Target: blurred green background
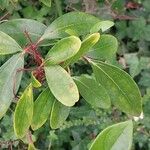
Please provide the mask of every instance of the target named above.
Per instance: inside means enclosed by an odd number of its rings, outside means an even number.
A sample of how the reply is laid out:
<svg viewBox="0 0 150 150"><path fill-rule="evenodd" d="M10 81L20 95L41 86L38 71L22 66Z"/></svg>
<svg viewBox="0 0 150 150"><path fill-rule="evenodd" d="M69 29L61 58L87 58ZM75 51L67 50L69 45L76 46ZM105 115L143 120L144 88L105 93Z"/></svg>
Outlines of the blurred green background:
<svg viewBox="0 0 150 150"><path fill-rule="evenodd" d="M143 103L144 119L135 122L133 145L132 150L150 150L150 0L51 0L46 0L0 0L0 22L10 19L19 18L25 18L34 19L48 25L54 20L61 15L71 11L82 11L96 16L102 20L111 20L115 22L115 26L108 31L111 34L115 36L118 40L119 45L114 64L119 65L121 68L126 70L134 79L140 88L143 98ZM35 141L35 145L42 150L86 150L89 143L95 138L98 133L109 125L126 119L127 118L125 114L113 108L107 110L91 108L86 102L81 99L79 103L71 109L71 112L69 117L60 130L51 130L48 123L47 123L40 129L33 133L33 137ZM22 142L17 140L14 134L12 124L12 114L15 104L13 104L5 116L0 122L0 149L10 149L23 150L27 149L27 145ZM78 75L82 73L90 73L92 69L81 61L72 65L71 67L73 74ZM22 90L30 81L30 77L28 73L23 76L23 81L21 85ZM0 56L0 65L8 58ZM46 50L42 53L47 53L47 49L43 48ZM43 89L39 89L38 93ZM23 142L27 142L25 138Z"/></svg>

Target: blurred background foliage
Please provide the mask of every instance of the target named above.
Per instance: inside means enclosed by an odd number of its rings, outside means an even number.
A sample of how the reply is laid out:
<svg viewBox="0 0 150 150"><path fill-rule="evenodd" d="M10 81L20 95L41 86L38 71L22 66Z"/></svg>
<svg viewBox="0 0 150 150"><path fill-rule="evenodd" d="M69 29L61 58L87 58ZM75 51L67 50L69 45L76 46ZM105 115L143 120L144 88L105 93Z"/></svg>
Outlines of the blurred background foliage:
<svg viewBox="0 0 150 150"><path fill-rule="evenodd" d="M111 20L115 22L115 26L108 32L115 36L118 40L119 46L115 60L115 64L126 70L134 79L140 88L143 98L143 103L144 119L135 122L133 145L132 150L150 150L150 23L150 0L52 0L50 3L50 0L0 0L0 22L10 19L19 18L27 18L34 19L48 25L55 19L61 15L71 11L82 11L96 16L102 20ZM75 105L72 109L69 117L60 130L51 130L48 123L47 123L33 134L33 138L36 142L37 148L44 150L48 149L55 150L86 150L91 141L92 141L101 130L114 123L127 119L125 114L113 108L107 110L92 108L81 98L80 102ZM14 134L12 124L12 114L15 105L15 101L5 116L0 122L0 149L18 149L23 150L28 148L22 141L17 140ZM91 73L91 67L81 61L71 66L72 75L78 75L84 73ZM19 94L30 81L30 74L24 74ZM0 56L0 66L9 57ZM41 53L45 54L47 50L45 47ZM36 93L35 98L42 89L41 87ZM25 138L23 142L26 142Z"/></svg>

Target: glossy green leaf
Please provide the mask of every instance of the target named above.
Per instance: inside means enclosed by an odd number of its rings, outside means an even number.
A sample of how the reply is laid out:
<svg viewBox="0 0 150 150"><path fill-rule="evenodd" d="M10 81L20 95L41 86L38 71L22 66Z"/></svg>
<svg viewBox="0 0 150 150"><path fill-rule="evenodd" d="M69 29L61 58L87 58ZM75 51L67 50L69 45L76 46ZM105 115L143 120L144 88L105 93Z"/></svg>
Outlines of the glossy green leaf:
<svg viewBox="0 0 150 150"><path fill-rule="evenodd" d="M98 64L92 62L92 67L97 81L106 89L108 94L109 94L113 104L118 108L124 112L131 115L135 116L139 116L141 114L142 110L142 108L141 95L137 85L136 84L132 78L124 71L119 68L116 67L106 63L101 62Z"/></svg>
<svg viewBox="0 0 150 150"><path fill-rule="evenodd" d="M91 33L98 32L100 30L103 32L107 30L113 26L114 26L114 22L110 21L101 21L99 22L92 27L90 31Z"/></svg>
<svg viewBox="0 0 150 150"><path fill-rule="evenodd" d="M32 84L30 84L25 90L17 103L17 105L15 109L14 116L14 129L15 133L18 138L23 138L26 134L31 124L32 119L33 115L33 105L34 107L33 101L33 97Z"/></svg>
<svg viewBox="0 0 150 150"><path fill-rule="evenodd" d="M48 7L51 7L51 0L39 0Z"/></svg>
<svg viewBox="0 0 150 150"><path fill-rule="evenodd" d="M29 35L33 42L37 41L42 35L47 27L43 24L34 20L28 19L13 19L15 20L10 20L6 22L4 22L1 24L0 25L0 31L4 32L9 35L14 39L21 45L23 46L27 44L28 41L29 43L29 41L25 36L25 31L28 32Z"/></svg>
<svg viewBox="0 0 150 150"><path fill-rule="evenodd" d="M42 41L44 39L49 39L60 38L64 37L68 35L66 32L66 31L70 30L77 34L78 36L80 35L84 35L89 33L91 28L97 23L100 21L99 19L95 17L88 14L86 14L82 12L71 12L59 17L53 22L48 27L45 31L44 35L41 37L40 41Z"/></svg>
<svg viewBox="0 0 150 150"><path fill-rule="evenodd" d="M89 150L130 150L132 145L132 140L133 128L133 124L131 120L129 121L128 121L116 124L109 127L103 130L96 138L92 144Z"/></svg>
<svg viewBox="0 0 150 150"><path fill-rule="evenodd" d="M84 40L82 41L84 42L82 42L80 50L72 57L65 62L64 62L63 66L66 66L70 64L75 62L88 52L90 48L92 48L98 41L100 37L100 34L99 33L95 33L90 35Z"/></svg>
<svg viewBox="0 0 150 150"><path fill-rule="evenodd" d="M23 68L24 64L24 59L22 55L23 54L17 54L13 56L6 62L0 67L0 120L3 117L10 105L12 100L13 100L14 96L14 89L16 94L17 93L20 83L22 75L22 72L17 72L18 69Z"/></svg>
<svg viewBox="0 0 150 150"><path fill-rule="evenodd" d="M80 48L81 44L81 42L79 38L74 36L70 36L70 37L65 38L57 42L48 53L46 57L46 63L51 64L58 64L64 61L73 56L77 53Z"/></svg>
<svg viewBox="0 0 150 150"><path fill-rule="evenodd" d="M0 55L10 54L20 51L22 51L22 49L14 39L13 39L8 35L3 32L0 31Z"/></svg>
<svg viewBox="0 0 150 150"><path fill-rule="evenodd" d="M94 59L102 60L106 60L111 58L115 55L118 48L118 44L117 40L114 36L105 34L106 35L101 35L101 36L100 40L96 43L88 53L87 56L88 56Z"/></svg>
<svg viewBox="0 0 150 150"><path fill-rule="evenodd" d="M98 84L94 78L90 76L86 75L83 75L79 77L75 77L74 79L77 86L82 97L90 104L94 107L105 108L109 108L111 104L109 96L106 91L101 84Z"/></svg>
<svg viewBox="0 0 150 150"><path fill-rule="evenodd" d="M52 129L56 129L60 127L61 127L61 126L67 118L69 114L70 110L70 107L68 107L60 103L59 101L55 100L53 104L53 105L50 117L50 126Z"/></svg>
<svg viewBox="0 0 150 150"><path fill-rule="evenodd" d="M55 98L54 97L49 89L50 88L46 88L39 96L35 102L34 103L34 110L33 115L32 122L31 126L33 130L36 130L42 126L46 121L51 111L53 103Z"/></svg>
<svg viewBox="0 0 150 150"><path fill-rule="evenodd" d="M38 88L42 86L42 85L36 78L33 74L33 71L31 74L31 80L33 87Z"/></svg>
<svg viewBox="0 0 150 150"><path fill-rule="evenodd" d="M79 95L77 87L70 75L68 74L66 70L64 70L61 66L57 65L53 65L55 66L51 66L45 67L46 80L47 80L49 87L51 91L57 100L59 101L63 104L67 106L73 106L79 99Z"/></svg>

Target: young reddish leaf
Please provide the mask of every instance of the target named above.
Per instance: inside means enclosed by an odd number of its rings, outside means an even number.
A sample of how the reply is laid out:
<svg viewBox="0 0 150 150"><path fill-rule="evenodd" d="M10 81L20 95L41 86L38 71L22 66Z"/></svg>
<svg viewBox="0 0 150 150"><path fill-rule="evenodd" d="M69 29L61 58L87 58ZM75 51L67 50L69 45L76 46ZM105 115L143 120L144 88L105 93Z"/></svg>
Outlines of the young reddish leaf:
<svg viewBox="0 0 150 150"><path fill-rule="evenodd" d="M51 111L54 100L55 99L51 92L49 88L46 88L39 96L35 102L34 103L34 110L33 115L32 122L31 126L33 130L36 130L42 126L46 121Z"/></svg>
<svg viewBox="0 0 150 150"><path fill-rule="evenodd" d="M16 107L14 114L14 129L15 133L18 138L23 138L26 134L31 124L33 113L33 105L34 107L33 101L33 97L32 84L30 84L25 90L19 100Z"/></svg>
<svg viewBox="0 0 150 150"><path fill-rule="evenodd" d="M55 100L53 104L53 105L50 117L50 126L52 129L56 129L60 127L61 127L61 126L67 118L69 114L70 110L70 107L68 107L60 103L59 101Z"/></svg>
<svg viewBox="0 0 150 150"><path fill-rule="evenodd" d="M50 89L53 94L57 100L61 102L63 104L67 106L73 106L79 99L79 95L77 87L70 75L60 66L59 65L55 65L53 66L46 66L45 69L46 79Z"/></svg>

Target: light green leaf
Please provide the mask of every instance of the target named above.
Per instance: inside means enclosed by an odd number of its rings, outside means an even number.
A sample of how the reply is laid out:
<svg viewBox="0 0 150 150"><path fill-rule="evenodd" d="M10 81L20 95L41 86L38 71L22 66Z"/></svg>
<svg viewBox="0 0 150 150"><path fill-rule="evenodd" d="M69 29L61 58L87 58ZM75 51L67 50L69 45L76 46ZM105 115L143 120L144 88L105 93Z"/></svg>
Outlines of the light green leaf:
<svg viewBox="0 0 150 150"><path fill-rule="evenodd" d="M129 121L128 121L116 124L109 127L103 130L96 138L92 144L89 150L129 150L131 149L132 141L133 128L133 124L131 120Z"/></svg>
<svg viewBox="0 0 150 150"><path fill-rule="evenodd" d="M39 0L48 7L51 7L51 0Z"/></svg>
<svg viewBox="0 0 150 150"><path fill-rule="evenodd" d="M32 122L31 126L33 130L36 130L42 126L46 121L51 111L53 103L55 98L54 97L49 89L50 88L46 88L39 96L35 102L34 103L34 110L33 115Z"/></svg>
<svg viewBox="0 0 150 150"><path fill-rule="evenodd" d="M81 44L81 42L79 38L74 36L70 36L70 37L65 38L57 42L48 53L46 57L46 60L45 60L47 64L58 64L64 61L73 56L77 53L80 48Z"/></svg>
<svg viewBox="0 0 150 150"><path fill-rule="evenodd" d="M67 106L73 106L79 99L79 95L77 87L70 75L68 74L66 70L64 70L61 66L57 65L53 65L55 66L51 66L45 67L45 69L46 79L49 87L51 91L57 100L61 102L63 104Z"/></svg>
<svg viewBox="0 0 150 150"><path fill-rule="evenodd" d="M0 55L10 54L20 51L22 51L22 49L14 39L13 39L8 35L3 32L0 31Z"/></svg>
<svg viewBox="0 0 150 150"><path fill-rule="evenodd" d="M118 48L118 44L117 40L114 36L105 34L103 36L102 34L100 40L96 43L88 53L87 56L89 56L91 58L101 60L106 60L111 58L115 56L113 55L115 55Z"/></svg>
<svg viewBox="0 0 150 150"><path fill-rule="evenodd" d="M34 20L28 19L13 19L15 20L10 20L6 22L1 23L0 26L0 31L4 32L10 36L18 42L21 46L25 46L29 41L25 36L25 31L28 32L29 35L33 42L37 41L42 35L47 27L43 24Z"/></svg>
<svg viewBox="0 0 150 150"><path fill-rule="evenodd" d="M21 81L22 73L23 72L17 72L18 69L23 68L24 64L24 59L22 55L23 54L17 54L13 56L6 62L0 67L0 120L3 117L10 105L12 100L13 100L14 96L14 89L15 91L15 95L18 90Z"/></svg>
<svg viewBox="0 0 150 150"><path fill-rule="evenodd" d="M66 66L77 61L79 59L84 55L88 52L86 51L90 51L88 50L93 47L98 41L100 37L100 34L99 33L95 33L90 35L86 38L86 39L82 41L81 47L77 53L72 57L65 62L64 62L63 66Z"/></svg>
<svg viewBox="0 0 150 150"><path fill-rule="evenodd" d="M110 21L101 21L99 22L92 27L90 31L90 33L98 32L100 30L103 32L107 30L113 26L114 26L114 22Z"/></svg>
<svg viewBox="0 0 150 150"><path fill-rule="evenodd" d="M103 87L102 85L97 82L96 81L93 77L87 75L83 75L79 77L76 77L74 78L75 82L76 83L80 93L85 100L90 104L95 107L104 108L109 108L111 104L109 96L106 91Z"/></svg>
<svg viewBox="0 0 150 150"><path fill-rule="evenodd" d="M141 114L142 110L142 108L141 95L137 85L136 84L132 78L125 72L119 68L116 67L106 63L101 62L98 64L91 62L92 63L92 67L97 81L105 88L110 96L111 99L113 104L118 108L124 112L131 115L135 116L139 116Z"/></svg>
<svg viewBox="0 0 150 150"><path fill-rule="evenodd" d="M45 31L44 35L41 37L40 41L44 40L45 39L51 39L60 38L64 37L68 35L66 32L69 28L70 31L74 31L78 36L88 34L93 26L94 25L100 21L99 19L95 17L88 14L86 14L82 12L71 12L59 17L53 22L48 27Z"/></svg>
<svg viewBox="0 0 150 150"><path fill-rule="evenodd" d="M31 79L33 87L38 88L42 86L42 85L36 78L33 74L33 71L31 74Z"/></svg>
<svg viewBox="0 0 150 150"><path fill-rule="evenodd" d="M59 101L55 100L53 104L53 105L50 117L50 126L52 129L56 129L60 127L61 127L61 126L67 118L69 114L70 110L70 107L68 107L60 103Z"/></svg>
<svg viewBox="0 0 150 150"><path fill-rule="evenodd" d="M34 145L35 144L30 143L28 146L28 150L37 150Z"/></svg>
<svg viewBox="0 0 150 150"><path fill-rule="evenodd" d="M33 97L32 84L30 84L25 90L19 100L16 107L14 114L14 129L15 133L18 138L23 138L26 134L31 124L33 113L33 105L34 107L33 101Z"/></svg>

